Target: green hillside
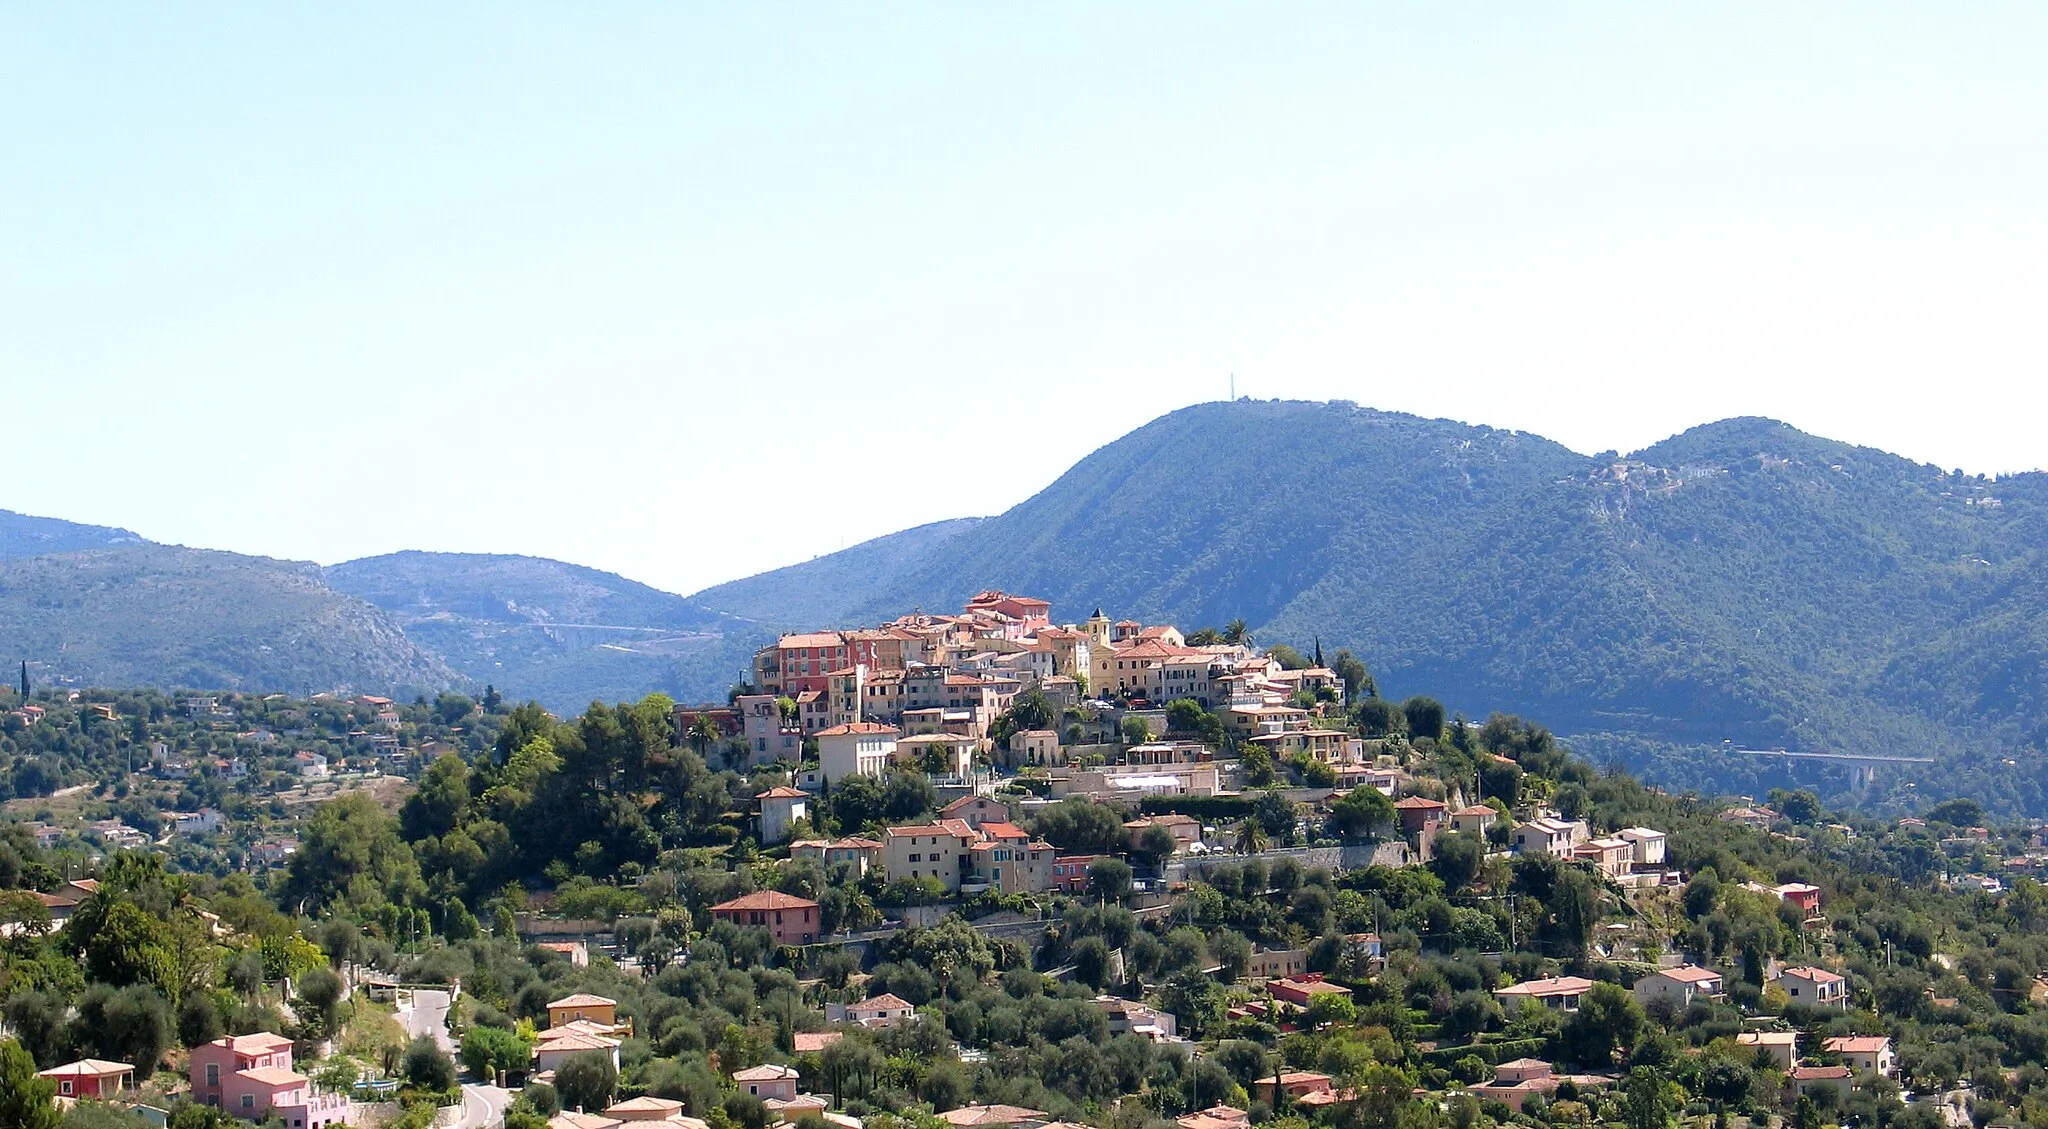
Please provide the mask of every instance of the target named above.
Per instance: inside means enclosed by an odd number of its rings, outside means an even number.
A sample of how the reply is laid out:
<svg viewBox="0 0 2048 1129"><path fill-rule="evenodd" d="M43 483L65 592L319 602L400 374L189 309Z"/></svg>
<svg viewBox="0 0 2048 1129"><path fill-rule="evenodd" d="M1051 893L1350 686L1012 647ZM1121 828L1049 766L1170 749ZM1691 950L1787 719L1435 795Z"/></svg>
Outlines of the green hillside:
<svg viewBox="0 0 2048 1129"><path fill-rule="evenodd" d="M410 696L462 684L464 680L439 659L411 642L391 618L368 604L332 591L314 565L210 551L146 544L118 548L28 557L0 562L0 655L28 660L35 680L44 685L147 686L292 692L355 691Z"/></svg>
<svg viewBox="0 0 2048 1129"><path fill-rule="evenodd" d="M2048 543L2048 475L1970 478L1753 418L1704 425L1631 456L1591 459L1535 436L1331 404L1235 402L1177 410L1093 454L1036 497L943 541L861 591L831 557L777 573L780 589L800 592L810 574L855 623L917 607L950 607L984 586L1029 592L1055 601L1055 614L1077 618L1098 603L1114 615L1200 626L1243 616L1265 641L1353 648L1371 663L1389 694L1428 689L1473 715L1497 708L1536 715L1621 750L1722 744L1930 756L2040 742L2048 704L2048 590L2039 548ZM731 584L697 597L716 608Z"/></svg>
<svg viewBox="0 0 2048 1129"><path fill-rule="evenodd" d="M962 518L927 524L874 539L814 560L705 589L689 598L691 602L765 624L797 628L840 621L880 590L901 584L930 554L960 535L976 528L984 518Z"/></svg>
<svg viewBox="0 0 2048 1129"><path fill-rule="evenodd" d="M534 698L558 713L579 710L594 700L619 701L659 690L681 697L721 697L767 630L615 574L548 559L510 555L408 552L346 562L324 570L329 585L387 611L414 642L438 655L473 683L494 685L510 698Z"/></svg>

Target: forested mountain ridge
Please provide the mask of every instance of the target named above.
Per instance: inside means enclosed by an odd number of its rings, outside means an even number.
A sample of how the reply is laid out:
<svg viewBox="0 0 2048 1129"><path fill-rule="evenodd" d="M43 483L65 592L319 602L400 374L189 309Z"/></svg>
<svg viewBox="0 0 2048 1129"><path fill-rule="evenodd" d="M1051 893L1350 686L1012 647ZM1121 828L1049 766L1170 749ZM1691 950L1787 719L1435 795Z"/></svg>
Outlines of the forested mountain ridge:
<svg viewBox="0 0 2048 1129"><path fill-rule="evenodd" d="M1193 406L1167 415L1096 452L1039 495L938 544L898 580L838 597L851 608L841 624L877 619L914 606L949 607L984 586L1028 592L1054 601L1056 615L1079 616L1098 604L1117 616L1194 626L1243 616L1266 641L1347 646L1367 658L1391 692L1427 685L1472 714L1497 708L1552 717L1561 730L1683 742L1919 753L2039 740L2048 702L2048 597L2039 550L2048 527L2048 477L2034 473L1993 480L1961 475L1752 418L1703 425L1630 456L1584 457L1540 437L1333 404L1237 402ZM832 557L782 574L788 588Z"/></svg>
<svg viewBox="0 0 2048 1129"><path fill-rule="evenodd" d="M38 683L301 692L340 690L428 693L463 682L445 663L409 640L394 621L371 605L335 592L324 583L316 565L179 547L145 544L0 561L0 654L27 658Z"/></svg>
<svg viewBox="0 0 2048 1129"><path fill-rule="evenodd" d="M701 682L718 695L746 660L729 656L729 632L743 637L738 649L748 651L768 630L618 575L550 559L526 556L409 551L347 562L324 569L325 580L336 589L367 601L393 616L412 640L438 654L473 683L498 685L510 694L539 699L553 710L574 710L594 700L636 698L656 689L676 693Z"/></svg>

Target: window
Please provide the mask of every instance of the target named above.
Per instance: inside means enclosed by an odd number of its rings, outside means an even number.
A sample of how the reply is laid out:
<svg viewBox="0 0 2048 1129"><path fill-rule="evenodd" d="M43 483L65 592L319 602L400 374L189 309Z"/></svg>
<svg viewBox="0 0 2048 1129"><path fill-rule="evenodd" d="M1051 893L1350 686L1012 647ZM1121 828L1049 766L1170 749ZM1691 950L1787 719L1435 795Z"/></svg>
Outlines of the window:
<svg viewBox="0 0 2048 1129"><path fill-rule="evenodd" d="M252 1109L254 1105L254 1100L253 1095L245 1094L241 1098L241 1106L245 1109Z"/></svg>
<svg viewBox="0 0 2048 1129"><path fill-rule="evenodd" d="M206 1073L207 1085L216 1087L219 1083L219 1064L209 1063L206 1068Z"/></svg>

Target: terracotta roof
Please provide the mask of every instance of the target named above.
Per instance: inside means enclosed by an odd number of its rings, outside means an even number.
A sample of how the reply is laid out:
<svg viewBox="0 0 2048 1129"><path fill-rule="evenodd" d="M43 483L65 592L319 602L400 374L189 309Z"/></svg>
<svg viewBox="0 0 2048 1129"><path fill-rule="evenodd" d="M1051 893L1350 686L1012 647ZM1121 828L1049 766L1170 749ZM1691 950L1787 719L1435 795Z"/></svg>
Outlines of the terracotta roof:
<svg viewBox="0 0 2048 1129"><path fill-rule="evenodd" d="M970 1127L1008 1125L1023 1121L1044 1120L1050 1116L1048 1112L1004 1104L972 1105L938 1114L939 1118L956 1127Z"/></svg>
<svg viewBox="0 0 2048 1129"><path fill-rule="evenodd" d="M816 1053L844 1038L844 1033L839 1031L826 1031L824 1032L798 1032L792 1034L792 1047L797 1054Z"/></svg>
<svg viewBox="0 0 2048 1129"><path fill-rule="evenodd" d="M1446 804L1440 801L1418 796L1410 796L1394 803L1393 806L1398 809L1421 810L1434 810L1447 808Z"/></svg>
<svg viewBox="0 0 2048 1129"><path fill-rule="evenodd" d="M1661 970L1658 974L1670 979L1694 984L1723 979L1721 975L1709 969L1691 965L1685 965Z"/></svg>
<svg viewBox="0 0 2048 1129"><path fill-rule="evenodd" d="M650 1096L642 1096L615 1103L606 1109L605 1114L655 1112L666 1114L682 1111L681 1101Z"/></svg>
<svg viewBox="0 0 2048 1129"><path fill-rule="evenodd" d="M1828 1051L1836 1053L1874 1054L1889 1048L1890 1038L1882 1036L1839 1036L1825 1039L1822 1046Z"/></svg>
<svg viewBox="0 0 2048 1129"><path fill-rule="evenodd" d="M1022 829L1006 821L989 821L983 823L980 830L982 834L994 839L1028 839L1030 835Z"/></svg>
<svg viewBox="0 0 2048 1129"><path fill-rule="evenodd" d="M818 902L775 891L759 891L712 906L712 911L742 911L817 908Z"/></svg>
<svg viewBox="0 0 2048 1129"><path fill-rule="evenodd" d="M610 1006L616 1006L616 1000L587 993L578 993L548 1003L547 1008Z"/></svg>
<svg viewBox="0 0 2048 1129"><path fill-rule="evenodd" d="M267 1054L279 1049L291 1046L293 1041L273 1033L261 1032L246 1035L227 1037L213 1041L212 1045L227 1048L238 1054L255 1055Z"/></svg>
<svg viewBox="0 0 2048 1129"><path fill-rule="evenodd" d="M777 646L784 649L795 648L815 648L822 647L831 648L845 645L843 637L835 632L822 632L785 635L779 638Z"/></svg>
<svg viewBox="0 0 2048 1129"><path fill-rule="evenodd" d="M867 735L894 734L899 732L892 727L870 722L853 722L820 730L816 736Z"/></svg>
<svg viewBox="0 0 2048 1129"><path fill-rule="evenodd" d="M1849 1079L1854 1073L1846 1066L1795 1066L1788 1073L1788 1077L1796 1081Z"/></svg>
<svg viewBox="0 0 2048 1129"><path fill-rule="evenodd" d="M1486 804L1473 804L1458 810L1452 814L1458 817L1480 816L1485 817L1495 816L1499 814L1496 810Z"/></svg>
<svg viewBox="0 0 2048 1129"><path fill-rule="evenodd" d="M1827 983L1840 982L1845 979L1839 974L1823 969L1812 967L1785 968L1781 973L1781 977L1791 977L1809 980L1816 983Z"/></svg>
<svg viewBox="0 0 2048 1129"><path fill-rule="evenodd" d="M1540 996L1583 994L1594 986L1594 982L1586 978L1571 976L1563 976L1526 981L1495 990L1495 995Z"/></svg>
<svg viewBox="0 0 2048 1129"><path fill-rule="evenodd" d="M565 1111L550 1119L548 1123L551 1129L611 1129L622 1124L620 1120L592 1114L585 1114Z"/></svg>
<svg viewBox="0 0 2048 1129"><path fill-rule="evenodd" d="M808 793L796 788L785 785L776 787L755 796L756 799L779 798L800 798L807 797Z"/></svg>
<svg viewBox="0 0 2048 1129"><path fill-rule="evenodd" d="M760 1065L735 1072L732 1076L736 1082L755 1081L770 1081L799 1078L799 1073L794 1068L783 1064L769 1064Z"/></svg>
<svg viewBox="0 0 2048 1129"><path fill-rule="evenodd" d="M549 1052L572 1051L603 1050L614 1049L621 1045L621 1041L598 1036L579 1033L570 1033L559 1038L547 1039L543 1031L543 1039L536 1049Z"/></svg>
<svg viewBox="0 0 2048 1129"><path fill-rule="evenodd" d="M885 993L848 1006L850 1010L872 1011L877 1010L901 1010L914 1008L909 1002L891 993Z"/></svg>
<svg viewBox="0 0 2048 1129"><path fill-rule="evenodd" d="M1312 1071L1290 1071L1257 1080L1253 1085L1271 1085L1277 1083L1283 1086L1318 1081L1331 1081L1331 1075Z"/></svg>
<svg viewBox="0 0 2048 1129"><path fill-rule="evenodd" d="M237 1071L236 1073L259 1083L272 1086L302 1084L309 1080L306 1076L286 1068L273 1066L253 1068Z"/></svg>

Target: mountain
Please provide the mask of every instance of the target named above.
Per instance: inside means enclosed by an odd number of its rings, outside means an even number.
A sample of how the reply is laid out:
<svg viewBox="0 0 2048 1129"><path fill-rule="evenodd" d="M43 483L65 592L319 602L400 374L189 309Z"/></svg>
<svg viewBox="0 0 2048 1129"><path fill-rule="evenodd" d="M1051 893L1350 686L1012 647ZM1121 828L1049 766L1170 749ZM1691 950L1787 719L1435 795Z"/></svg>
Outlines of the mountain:
<svg viewBox="0 0 2048 1129"><path fill-rule="evenodd" d="M927 524L873 539L813 560L705 589L689 598L692 603L767 624L795 628L841 621L864 602L871 602L878 590L886 590L905 581L916 566L952 539L979 526L985 518L961 518Z"/></svg>
<svg viewBox="0 0 2048 1129"><path fill-rule="evenodd" d="M409 551L347 562L325 569L325 578L335 589L369 602L393 617L412 640L439 655L473 683L494 685L511 698L533 697L557 712L579 710L594 699L621 700L660 690L685 698L722 697L755 648L773 632L618 575L554 560L524 556Z"/></svg>
<svg viewBox="0 0 2048 1129"><path fill-rule="evenodd" d="M399 694L431 693L463 682L444 662L411 642L389 615L326 586L316 565L145 543L114 548L49 554L0 561L0 655L27 659L34 679L43 683L292 692L348 691Z"/></svg>
<svg viewBox="0 0 2048 1129"><path fill-rule="evenodd" d="M1168 414L1092 454L1042 492L1002 515L964 527L868 579L834 555L768 575L789 602L846 609L827 623L866 623L913 607L950 608L986 586L1041 595L1072 620L1100 605L1114 615L1194 626L1245 618L1263 641L1351 648L1369 662L1388 694L1430 693L1475 716L1499 708L1623 749L1741 745L1891 755L2040 744L2048 711L2048 474L1985 480L1803 433L1776 421L1738 418L1699 427L1627 457L1588 458L1538 436L1333 404L1241 401L1200 405ZM753 590L743 580L692 597L713 609Z"/></svg>
<svg viewBox="0 0 2048 1129"><path fill-rule="evenodd" d="M0 509L0 560L116 546L147 543L142 537L128 530L75 523L58 519L27 515Z"/></svg>

